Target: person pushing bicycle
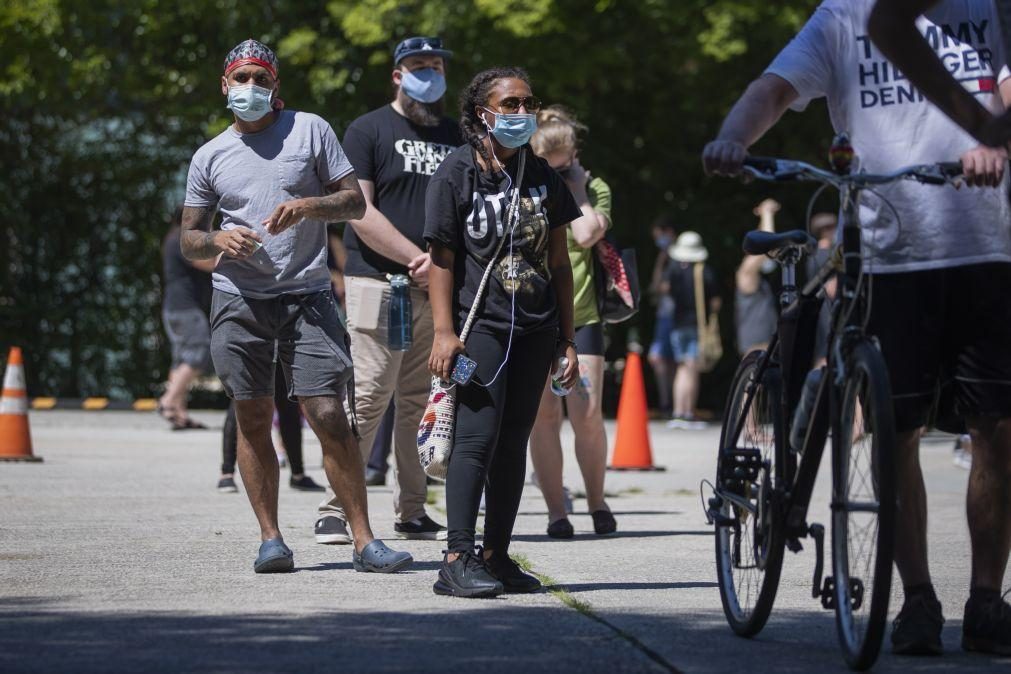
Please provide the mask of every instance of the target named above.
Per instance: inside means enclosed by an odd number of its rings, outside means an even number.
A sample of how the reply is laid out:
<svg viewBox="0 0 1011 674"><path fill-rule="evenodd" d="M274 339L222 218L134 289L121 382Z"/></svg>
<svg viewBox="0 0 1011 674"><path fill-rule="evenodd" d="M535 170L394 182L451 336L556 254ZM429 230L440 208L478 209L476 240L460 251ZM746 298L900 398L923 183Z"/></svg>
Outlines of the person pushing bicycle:
<svg viewBox="0 0 1011 674"><path fill-rule="evenodd" d="M1011 349L1011 209L1006 198L1007 151L979 145L913 88L867 37L866 24L875 0L824 0L801 31L741 96L723 123L718 135L703 151L703 165L708 174L738 175L750 148L791 108L802 111L813 98L826 97L834 129L849 133L861 170L884 173L908 164L926 164L960 158L966 183L1003 189L961 190L902 181L865 192L859 210L863 234L864 270L873 282L873 300L867 332L877 337L889 370L897 434L896 461L899 506L895 558L906 598L892 629L893 651L899 654L941 654L943 615L932 585L927 560L926 494L918 455L920 430L936 412L938 426L949 430L956 414L968 425L976 450L966 503L972 546L972 585L963 621L963 648L1011 656L1011 607L999 596L1011 540ZM916 24L936 54L991 114L1000 115L1011 100L1011 84L994 7L990 0L946 0Z"/></svg>

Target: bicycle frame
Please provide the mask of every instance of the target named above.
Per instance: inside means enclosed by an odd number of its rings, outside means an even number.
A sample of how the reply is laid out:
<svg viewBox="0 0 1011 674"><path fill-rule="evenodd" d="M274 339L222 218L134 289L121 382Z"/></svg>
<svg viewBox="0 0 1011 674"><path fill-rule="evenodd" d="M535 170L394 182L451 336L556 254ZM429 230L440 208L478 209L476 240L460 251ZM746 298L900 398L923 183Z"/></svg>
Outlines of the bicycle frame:
<svg viewBox="0 0 1011 674"><path fill-rule="evenodd" d="M860 279L862 272L861 238L857 210L861 188L845 185L841 189L843 221L841 251L843 266L833 310L833 326L838 315L847 315L843 334L836 338L835 329L830 332L827 371L835 376L824 376L819 384L806 435L800 453L802 457L799 466L791 447L784 452L786 483L773 486L779 497L775 499L786 512L786 536L789 542L808 537L807 514L831 425L829 384L842 374L843 340L848 341L864 334L859 312L850 310L854 302L860 302ZM786 438L790 435L794 411L798 405L806 376L813 361L817 321L826 281L839 270L836 258L827 261L801 291L796 288L796 265L802 257L800 250L787 250L779 257L782 270L781 312L777 330L756 372L755 381L760 381L768 367L775 365L781 369L783 384L781 402ZM752 400L750 394L733 436L735 445L743 430ZM719 495L750 511L750 504L731 495Z"/></svg>

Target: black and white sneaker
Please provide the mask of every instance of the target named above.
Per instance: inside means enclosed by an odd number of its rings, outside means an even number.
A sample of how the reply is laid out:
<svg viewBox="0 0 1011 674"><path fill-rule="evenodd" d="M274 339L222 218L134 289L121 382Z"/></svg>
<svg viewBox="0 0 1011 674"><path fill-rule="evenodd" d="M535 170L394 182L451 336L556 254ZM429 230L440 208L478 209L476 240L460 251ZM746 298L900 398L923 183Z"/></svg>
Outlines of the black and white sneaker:
<svg viewBox="0 0 1011 674"><path fill-rule="evenodd" d="M315 539L318 544L350 544L352 539L348 532L346 522L336 516L324 516L317 520L315 524Z"/></svg>
<svg viewBox="0 0 1011 674"><path fill-rule="evenodd" d="M395 523L394 528L396 533L399 538L412 540L446 540L448 532L446 528L434 521L426 515L419 518L403 523Z"/></svg>
<svg viewBox="0 0 1011 674"><path fill-rule="evenodd" d="M222 476L217 483L217 490L221 493L238 493L238 489L233 477L231 476Z"/></svg>
<svg viewBox="0 0 1011 674"><path fill-rule="evenodd" d="M433 587L434 594L469 598L492 597L500 595L504 592L503 584L490 574L486 566L477 554L471 551L467 551L459 554L458 558L451 562L444 559L438 578Z"/></svg>

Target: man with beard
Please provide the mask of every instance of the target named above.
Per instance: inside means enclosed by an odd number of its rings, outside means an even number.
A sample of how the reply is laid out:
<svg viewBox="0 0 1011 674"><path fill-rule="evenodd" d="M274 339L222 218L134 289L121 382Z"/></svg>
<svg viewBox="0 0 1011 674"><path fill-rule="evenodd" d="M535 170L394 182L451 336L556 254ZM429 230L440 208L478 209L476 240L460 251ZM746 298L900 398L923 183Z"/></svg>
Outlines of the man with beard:
<svg viewBox="0 0 1011 674"><path fill-rule="evenodd" d="M430 540L445 539L446 529L429 518L424 510L428 485L417 455L417 429L427 401L430 383L427 361L434 330L427 292L430 261L423 238L425 222L425 194L431 177L449 152L463 142L455 121L443 115L446 61L451 55L438 38L414 37L403 40L394 50L393 102L356 119L345 132L344 145L368 204L364 217L351 221L343 234L348 256L345 271L347 316L356 366L356 407L361 435L361 448L370 448L391 398L395 401L394 442L394 529L401 538ZM391 292L389 277L400 273L410 276L414 346L403 352L389 349L387 321ZM343 511L336 498L321 504L315 530L317 543L350 543Z"/></svg>

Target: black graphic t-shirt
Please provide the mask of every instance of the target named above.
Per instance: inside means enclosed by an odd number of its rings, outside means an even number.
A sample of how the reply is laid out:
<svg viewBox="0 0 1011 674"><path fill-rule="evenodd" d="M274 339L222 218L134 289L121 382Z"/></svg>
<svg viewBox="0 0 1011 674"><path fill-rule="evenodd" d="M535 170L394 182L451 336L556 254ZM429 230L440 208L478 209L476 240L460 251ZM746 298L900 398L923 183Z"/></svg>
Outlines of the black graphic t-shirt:
<svg viewBox="0 0 1011 674"><path fill-rule="evenodd" d="M669 293L675 304L673 319L675 328L697 328L694 263L673 261L669 266L665 277L669 287ZM719 295L719 283L715 270L708 264L703 265L703 284L705 308L708 312L711 300Z"/></svg>
<svg viewBox="0 0 1011 674"><path fill-rule="evenodd" d="M510 330L513 292L515 296L515 328L518 335L557 325L557 302L550 280L548 265L548 244L550 230L567 225L582 214L569 190L559 175L525 145L527 155L524 179L520 191L519 219L512 237L506 239L490 278L484 299L473 327L476 331L502 333ZM505 230L508 206L513 193L509 188L518 171L519 152L506 163L507 174L499 172L482 174L476 162L474 149L464 145L449 155L432 179L427 192L425 240L442 244L455 252L454 293L456 330L462 329L485 270Z"/></svg>
<svg viewBox="0 0 1011 674"><path fill-rule="evenodd" d="M421 249L425 251L424 234L425 192L431 178L447 155L462 142L457 123L446 117L436 127L423 127L414 124L393 109L391 104L358 117L348 128L342 145L359 179L371 181L375 187L373 204L396 228ZM351 225L345 227L344 240L347 251L346 275L381 276L406 272L406 268L369 248L356 234Z"/></svg>

